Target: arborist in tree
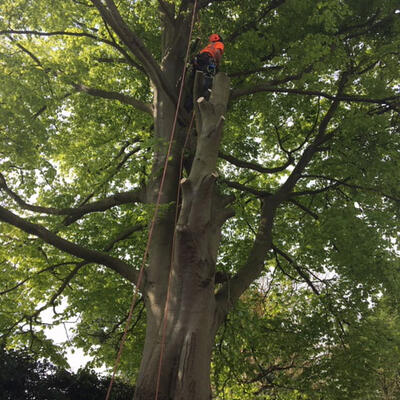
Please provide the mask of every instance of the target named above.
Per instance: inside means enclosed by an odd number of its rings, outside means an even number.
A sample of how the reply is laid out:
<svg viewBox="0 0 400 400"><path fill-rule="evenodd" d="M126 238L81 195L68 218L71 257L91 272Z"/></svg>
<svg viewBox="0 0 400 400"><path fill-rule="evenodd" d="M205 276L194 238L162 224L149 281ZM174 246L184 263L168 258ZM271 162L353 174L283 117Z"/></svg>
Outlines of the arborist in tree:
<svg viewBox="0 0 400 400"><path fill-rule="evenodd" d="M193 64L195 70L199 70L212 77L217 73L224 51L224 45L222 37L218 34L210 34L208 45L200 51L198 55L196 55L194 59Z"/></svg>
<svg viewBox="0 0 400 400"><path fill-rule="evenodd" d="M200 71L204 73L203 87L200 94L208 100L209 94L209 90L212 86L213 77L215 76L218 71L224 50L224 45L222 37L218 34L214 33L210 35L208 45L201 50L194 58L192 62L192 75L190 81L190 86L192 89L196 71ZM192 98L185 100L185 107L189 112L193 107Z"/></svg>

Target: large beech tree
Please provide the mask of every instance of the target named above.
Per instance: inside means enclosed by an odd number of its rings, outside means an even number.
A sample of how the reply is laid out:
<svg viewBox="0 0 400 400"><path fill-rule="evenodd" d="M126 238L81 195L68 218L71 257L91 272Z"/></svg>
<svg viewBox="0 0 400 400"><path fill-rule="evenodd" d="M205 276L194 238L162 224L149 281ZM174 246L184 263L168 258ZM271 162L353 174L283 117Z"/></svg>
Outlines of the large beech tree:
<svg viewBox="0 0 400 400"><path fill-rule="evenodd" d="M222 324L225 328L218 343L230 343L224 336L229 313L241 325L235 306L247 301L260 321L277 314L281 301L286 314L298 312L288 293L306 308L304 317L321 307L325 310L314 323L316 343L328 343L325 328L329 324L333 333L358 323L382 295L395 299L400 274L395 267L399 204L399 57L400 35L398 0L252 0L1 0L0 182L1 288L1 336L5 346L29 345L32 351L55 357L55 349L45 335L41 312L52 306L56 323L76 319L74 343L111 365L126 320L133 287L137 284L152 218L157 211L128 341L124 350L123 367L135 376L136 400L159 398L205 400L211 397L211 361L214 341ZM216 75L209 100L197 96L197 82L194 88L194 125L191 113L178 104L187 48L193 56L213 31L224 36L226 50L220 72ZM241 361L261 367L253 380L267 391L270 379L253 352ZM286 282L279 291L260 288L280 276ZM294 355L287 366L280 366L282 355L271 364L277 370L294 368ZM191 95L192 79L185 79L184 98ZM196 13L193 38L189 44L192 15ZM261 309L253 303L255 298L270 305ZM303 362L301 372L311 363Z"/></svg>

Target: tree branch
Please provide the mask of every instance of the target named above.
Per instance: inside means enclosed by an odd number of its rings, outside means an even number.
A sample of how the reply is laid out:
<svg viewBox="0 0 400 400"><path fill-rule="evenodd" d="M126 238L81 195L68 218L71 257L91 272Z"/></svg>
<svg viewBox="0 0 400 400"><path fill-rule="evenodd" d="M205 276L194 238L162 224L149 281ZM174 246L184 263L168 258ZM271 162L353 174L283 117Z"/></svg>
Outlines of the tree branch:
<svg viewBox="0 0 400 400"><path fill-rule="evenodd" d="M276 253L280 255L285 259L295 268L298 273L312 290L315 294L319 295L320 293L318 289L316 288L307 275L295 261L286 253L278 248L273 244L272 243L272 248Z"/></svg>
<svg viewBox="0 0 400 400"><path fill-rule="evenodd" d="M101 189L105 187L108 182L117 174L129 159L133 155L142 149L140 147L136 147L127 153L124 153L124 145L120 151L118 155L114 158L115 162L123 153L125 155L122 159L103 181L99 183L99 185L88 195L86 197L81 203L79 207L82 207L87 204L89 200L93 198L97 194L98 194ZM145 202L145 194L146 188L143 186L137 190L139 190L140 199L139 202ZM100 171L104 170L113 165L113 161L111 161L108 166L102 167ZM140 139L135 139L134 142L140 141ZM132 144L133 142L128 144Z"/></svg>
<svg viewBox="0 0 400 400"><path fill-rule="evenodd" d="M272 193L265 191L260 190L243 185L239 183L230 181L225 179L221 179L221 181L227 185L229 187L242 191L250 193L260 198L265 198L273 195L272 194Z"/></svg>
<svg viewBox="0 0 400 400"><path fill-rule="evenodd" d="M133 268L128 264L121 260L101 252L85 248L62 238L43 227L37 224L32 223L18 216L1 206L0 207L0 220L22 230L27 233L35 236L47 243L62 251L91 263L95 263L103 265L113 270L132 283L136 283L139 272Z"/></svg>
<svg viewBox="0 0 400 400"><path fill-rule="evenodd" d="M139 189L137 190L133 190L131 191L118 193L104 199L83 205L79 207L74 209L69 209L73 211L68 214L71 215L64 220L65 225L69 225L81 218L83 216L87 214L95 212L99 212L107 210L115 206L132 203L140 202L144 201L144 189Z"/></svg>
<svg viewBox="0 0 400 400"><path fill-rule="evenodd" d="M16 289L35 277L36 276L48 271L52 271L57 268L62 267L68 265L74 265L72 264L83 266L89 264L89 263L85 261L78 263L79 262L68 261L70 262L65 262L49 266L43 269L24 279L16 284L10 288L4 290L4 291L0 292L0 296L10 292ZM111 251L115 244L119 242L128 238L132 234L143 229L145 227L142 225L134 225L122 231L105 246L104 251L107 252Z"/></svg>
<svg viewBox="0 0 400 400"><path fill-rule="evenodd" d="M4 176L0 172L0 189L2 189L23 209L38 213L50 215L67 215L71 218L67 218L66 225L70 224L85 215L90 213L104 211L115 206L136 202L142 202L144 199L144 189L141 188L136 190L118 193L104 199L80 206L76 208L64 208L60 209L51 207L45 207L32 205L27 203L7 186Z"/></svg>
<svg viewBox="0 0 400 400"><path fill-rule="evenodd" d="M132 31L123 19L116 6L113 0L106 0L107 7L99 0L91 0L100 13L103 19L111 26L114 31L131 52L135 55L145 68L148 73L150 78L158 89L163 89L173 101L174 103L178 102L175 96L170 84L166 80L158 64L139 37Z"/></svg>
<svg viewBox="0 0 400 400"><path fill-rule="evenodd" d="M256 19L252 19L248 22L245 24L241 26L228 37L228 42L233 42L237 37L253 28L253 29L257 30L257 24L261 22L269 13L280 6L285 3L286 0L271 0L267 7L263 10L260 13ZM260 5L264 4L265 3L260 3Z"/></svg>
<svg viewBox="0 0 400 400"><path fill-rule="evenodd" d="M118 92L112 91L108 91L100 89L89 87L82 84L73 84L74 88L79 92L86 93L92 96L107 99L116 100L124 104L130 105L139 110L149 114L153 117L153 108L151 104L141 102L132 97Z"/></svg>
<svg viewBox="0 0 400 400"><path fill-rule="evenodd" d="M235 277L225 283L217 293L216 296L220 321L225 317L227 313L240 296L254 280L258 278L262 272L267 253L272 247L272 230L275 211L281 202L287 200L290 194L315 152L319 150L320 146L332 136L326 133L327 128L339 105L339 100L334 100L320 123L318 132L312 144L306 149L292 172L288 178L278 191L274 195L267 198L264 196L259 227L253 245L246 262L239 270ZM341 94L347 80L347 75L345 72L340 79L338 85L338 94ZM261 194L257 190L257 195Z"/></svg>
<svg viewBox="0 0 400 400"><path fill-rule="evenodd" d="M263 92L281 93L292 94L307 96L323 97L329 100L336 101L365 103L385 105L393 107L393 103L400 100L400 96L394 96L378 99L370 98L366 96L360 96L348 94L334 95L325 92L312 90L291 89L283 88L275 88L270 83L266 84L262 84L247 88L232 90L230 99L233 100L240 97L252 94Z"/></svg>
<svg viewBox="0 0 400 400"><path fill-rule="evenodd" d="M314 195L328 191L337 187L343 184L344 184L344 182L340 182L338 181L336 182L323 188L312 190L308 190L296 192L294 192L290 195L293 196L299 196L310 195Z"/></svg>
<svg viewBox="0 0 400 400"><path fill-rule="evenodd" d="M16 43L16 46L19 48L31 58L35 63L37 65L42 68L43 68L43 66L38 57L34 55L34 54L19 43Z"/></svg>
<svg viewBox="0 0 400 400"><path fill-rule="evenodd" d="M334 100L326 113L319 126L318 132L313 142L306 148L297 164L287 179L276 193L274 196L279 202L287 199L307 166L316 152L320 150L321 145L332 137L332 134L326 134L326 130L340 103L340 100ZM338 95L340 96L346 85L348 74L344 72L338 83Z"/></svg>
<svg viewBox="0 0 400 400"><path fill-rule="evenodd" d="M173 24L175 20L175 7L173 4L169 3L164 0L158 0L159 6L160 11L168 18L169 22ZM184 1L182 1L181 6L181 10L183 6L184 8Z"/></svg>
<svg viewBox="0 0 400 400"><path fill-rule="evenodd" d="M29 280L36 276L48 271L51 271L59 267L60 267L73 264L79 264L76 262L64 262L58 264L52 265L41 270L17 283L13 286L0 292L0 296L10 292L16 289L24 284Z"/></svg>
<svg viewBox="0 0 400 400"><path fill-rule="evenodd" d="M47 32L31 30L1 30L0 35L7 35L11 34L22 35L28 35L49 37L54 36L63 36L84 37L92 39L95 41L109 45L115 49L125 57L129 64L133 66L142 72L147 74L146 70L132 59L123 47L112 41L98 37L98 36L85 32L56 31L51 32Z"/></svg>
<svg viewBox="0 0 400 400"><path fill-rule="evenodd" d="M31 321L30 324L34 320L38 317L41 312L51 306L55 307L55 302L79 271L86 263L79 263L64 279L61 286L57 290L45 304L39 308L35 310L32 315L25 316L16 323L13 327L17 325L25 319Z"/></svg>
<svg viewBox="0 0 400 400"><path fill-rule="evenodd" d="M311 216L316 220L319 220L319 218L318 214L315 213L303 205L299 202L293 199L290 199L290 202L305 212Z"/></svg>
<svg viewBox="0 0 400 400"><path fill-rule="evenodd" d="M279 167L269 168L264 167L256 163L247 162L247 161L240 160L230 155L225 154L221 152L217 155L221 158L238 167L243 168L254 170L263 173L275 173L280 172L286 169L288 166L292 164L293 160L290 156L286 163Z"/></svg>
<svg viewBox="0 0 400 400"><path fill-rule="evenodd" d="M31 317L33 317L39 315L39 313L50 306L54 305L55 302L72 280L77 274L84 265L83 263L80 263L65 277L63 281L61 286L58 289L52 296L47 303L34 312L36 313Z"/></svg>
<svg viewBox="0 0 400 400"><path fill-rule="evenodd" d="M316 175L302 174L301 178L305 178L320 179L328 180L336 183L340 185L354 189L367 191L371 192L376 193L388 199L396 202L400 202L400 198L388 194L381 191L380 189L376 188L363 186L355 184L349 183L346 181L351 179L350 177L345 179L339 179L325 176L321 175Z"/></svg>
<svg viewBox="0 0 400 400"><path fill-rule="evenodd" d="M277 205L275 201L267 199L263 201L258 230L252 247L245 263L233 278L224 283L216 295L216 299L218 306L218 313L221 322L233 305L254 280L258 278L262 272L267 254L272 245L272 232L273 222Z"/></svg>

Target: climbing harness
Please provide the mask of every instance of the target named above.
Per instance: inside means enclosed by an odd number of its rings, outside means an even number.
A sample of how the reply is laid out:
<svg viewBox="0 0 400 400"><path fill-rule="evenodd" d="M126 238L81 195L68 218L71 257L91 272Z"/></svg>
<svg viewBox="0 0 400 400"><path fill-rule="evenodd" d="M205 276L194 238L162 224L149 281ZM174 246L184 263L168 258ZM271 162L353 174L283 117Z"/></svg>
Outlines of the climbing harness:
<svg viewBox="0 0 400 400"><path fill-rule="evenodd" d="M211 77L215 77L217 70L217 66L215 60L207 53L203 53L196 56L195 57L193 61L193 69L201 71L207 75Z"/></svg>

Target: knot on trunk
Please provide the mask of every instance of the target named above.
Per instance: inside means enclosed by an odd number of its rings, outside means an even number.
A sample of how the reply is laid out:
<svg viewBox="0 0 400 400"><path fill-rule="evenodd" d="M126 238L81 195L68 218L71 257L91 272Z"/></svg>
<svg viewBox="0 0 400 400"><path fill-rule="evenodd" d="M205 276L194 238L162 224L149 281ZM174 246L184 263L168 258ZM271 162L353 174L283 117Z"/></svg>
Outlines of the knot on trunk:
<svg viewBox="0 0 400 400"><path fill-rule="evenodd" d="M217 172L213 172L212 174L203 176L196 182L192 182L191 178L185 178L181 180L183 199L181 212L177 227L179 230L188 229L194 231L200 232L204 230L206 226L210 223L212 206L214 184L218 176Z"/></svg>

